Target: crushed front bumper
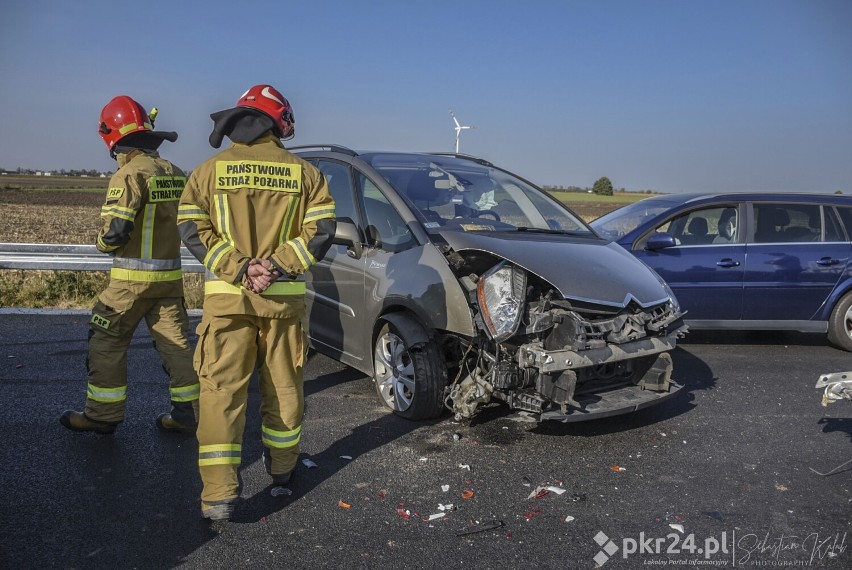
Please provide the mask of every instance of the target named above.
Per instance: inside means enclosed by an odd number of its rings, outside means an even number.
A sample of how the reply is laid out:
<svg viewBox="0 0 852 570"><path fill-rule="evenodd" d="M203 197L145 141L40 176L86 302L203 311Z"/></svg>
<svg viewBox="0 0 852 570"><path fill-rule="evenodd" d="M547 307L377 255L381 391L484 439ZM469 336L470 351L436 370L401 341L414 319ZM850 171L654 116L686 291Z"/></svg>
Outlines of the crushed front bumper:
<svg viewBox="0 0 852 570"><path fill-rule="evenodd" d="M662 402L672 397L681 390L682 386L672 382L668 392L658 392L650 390L646 390L634 385L617 388L608 391L589 394L576 395L575 399L580 405L579 409L572 407L566 414L558 409L545 411L540 414L540 421L551 420L566 423L604 418L633 412Z"/></svg>
<svg viewBox="0 0 852 570"><path fill-rule="evenodd" d="M672 334L666 337L652 337L617 345L611 344L604 347L580 351L568 350L546 350L538 343L522 345L518 353L518 364L523 367L537 368L541 373L552 373L567 370L572 370L616 362L671 351L676 347L676 335Z"/></svg>

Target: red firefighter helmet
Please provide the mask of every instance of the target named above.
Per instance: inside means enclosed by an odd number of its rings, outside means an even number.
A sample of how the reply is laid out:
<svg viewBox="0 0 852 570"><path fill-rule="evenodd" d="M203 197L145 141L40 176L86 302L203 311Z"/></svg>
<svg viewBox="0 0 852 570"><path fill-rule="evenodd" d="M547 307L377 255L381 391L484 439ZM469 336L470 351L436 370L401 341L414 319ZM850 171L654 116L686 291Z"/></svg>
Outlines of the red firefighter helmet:
<svg viewBox="0 0 852 570"><path fill-rule="evenodd" d="M153 130L153 120L144 110L140 104L128 96L121 95L113 98L101 111L99 123L99 133L111 152L117 143L124 137L132 133Z"/></svg>
<svg viewBox="0 0 852 570"><path fill-rule="evenodd" d="M273 87L265 84L261 84L252 87L241 96L237 103L237 107L247 107L260 111L273 119L280 130L280 138L289 139L294 135L294 127L295 121L293 111L287 99Z"/></svg>

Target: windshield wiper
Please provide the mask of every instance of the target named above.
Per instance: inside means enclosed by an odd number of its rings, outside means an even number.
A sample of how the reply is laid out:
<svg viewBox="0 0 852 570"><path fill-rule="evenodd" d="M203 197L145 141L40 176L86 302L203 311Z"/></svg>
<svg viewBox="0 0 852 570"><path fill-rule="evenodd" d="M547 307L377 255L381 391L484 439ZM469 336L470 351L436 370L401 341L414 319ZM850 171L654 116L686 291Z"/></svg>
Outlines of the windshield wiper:
<svg viewBox="0 0 852 570"><path fill-rule="evenodd" d="M592 232L575 230L566 230L546 228L540 228L520 226L515 229L519 232L538 233L565 235L590 235Z"/></svg>

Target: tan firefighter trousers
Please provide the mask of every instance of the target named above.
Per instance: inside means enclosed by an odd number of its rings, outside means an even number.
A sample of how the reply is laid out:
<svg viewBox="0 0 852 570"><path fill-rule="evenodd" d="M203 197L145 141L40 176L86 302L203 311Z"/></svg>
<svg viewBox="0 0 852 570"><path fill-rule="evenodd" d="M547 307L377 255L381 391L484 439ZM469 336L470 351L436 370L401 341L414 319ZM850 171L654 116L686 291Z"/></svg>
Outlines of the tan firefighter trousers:
<svg viewBox="0 0 852 570"><path fill-rule="evenodd" d="M119 308L108 306L99 300L93 309L90 324L89 342L87 363L88 373L87 397L85 413L90 419L112 423L120 422L124 419L127 390L127 351L138 324L144 318L170 381L170 399L172 403L172 413L176 420L194 423L195 419L191 404L198 398L199 389L197 376L192 366L192 354L187 341L189 322L182 298L131 298Z"/></svg>
<svg viewBox="0 0 852 570"><path fill-rule="evenodd" d="M259 385L261 397L262 442L271 456L271 474L291 473L298 459L303 411L303 335L300 317L274 318L249 315L205 316L198 328L198 341L194 361L201 385L198 437L199 447L199 468L203 484L201 509L238 498L238 469L240 465L249 381L255 369L259 370Z"/></svg>

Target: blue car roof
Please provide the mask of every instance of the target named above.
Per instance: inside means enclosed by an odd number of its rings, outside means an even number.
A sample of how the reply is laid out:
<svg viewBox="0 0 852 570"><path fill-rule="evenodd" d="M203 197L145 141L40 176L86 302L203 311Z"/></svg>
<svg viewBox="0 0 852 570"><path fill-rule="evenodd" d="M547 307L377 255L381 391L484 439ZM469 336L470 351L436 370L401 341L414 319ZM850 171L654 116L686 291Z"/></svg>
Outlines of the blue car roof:
<svg viewBox="0 0 852 570"><path fill-rule="evenodd" d="M660 195L647 198L647 200L662 201L673 204L684 204L709 200L726 200L773 201L781 200L806 201L815 201L852 204L852 196L823 193L783 192L745 192L703 193L681 193Z"/></svg>

